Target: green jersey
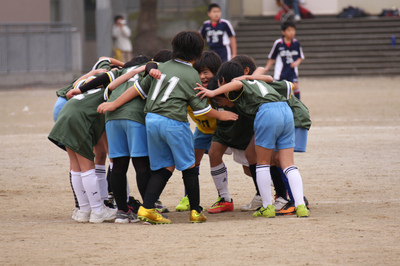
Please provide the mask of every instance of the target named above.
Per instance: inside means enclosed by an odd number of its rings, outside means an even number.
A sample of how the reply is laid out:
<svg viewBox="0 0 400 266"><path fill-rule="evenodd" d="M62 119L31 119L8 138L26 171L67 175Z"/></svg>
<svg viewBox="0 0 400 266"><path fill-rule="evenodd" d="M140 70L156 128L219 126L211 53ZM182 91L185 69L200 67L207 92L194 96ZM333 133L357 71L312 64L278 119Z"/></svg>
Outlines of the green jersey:
<svg viewBox="0 0 400 266"><path fill-rule="evenodd" d="M110 60L108 59L102 59L95 63L95 64L92 69L92 70L101 69L105 69L110 70ZM68 100L66 96L66 95L70 90L74 89L74 87L73 85L77 79L74 80L74 81L67 86L55 92L58 97L62 97Z"/></svg>
<svg viewBox="0 0 400 266"><path fill-rule="evenodd" d="M126 103L114 111L110 112L106 112L105 116L106 122L110 120L125 119L132 120L136 122L140 123L144 125L145 121L144 108L146 101L139 97L137 97ZM140 74L137 74L113 90L109 98L108 102L113 102L129 88L134 85L134 81L142 79ZM125 69L119 74L122 75L131 71L135 69L140 66L135 66L130 68Z"/></svg>
<svg viewBox="0 0 400 266"><path fill-rule="evenodd" d="M259 106L265 103L272 102L277 102L287 100L272 87L266 83L262 81L256 80L242 80L243 87L238 91L233 91L228 93L228 99L233 102L240 112L246 115L254 118L257 113Z"/></svg>
<svg viewBox="0 0 400 266"><path fill-rule="evenodd" d="M192 66L190 63L176 59L164 63L160 63L158 67L162 74L160 79L154 79L149 75L141 81L135 81L135 88L143 99L147 99L144 111L147 113L154 113L182 122L188 122L187 107L191 107L195 116L206 114L212 109L206 98L201 99L195 94L197 93L194 89L198 85L195 83L201 83L198 73Z"/></svg>

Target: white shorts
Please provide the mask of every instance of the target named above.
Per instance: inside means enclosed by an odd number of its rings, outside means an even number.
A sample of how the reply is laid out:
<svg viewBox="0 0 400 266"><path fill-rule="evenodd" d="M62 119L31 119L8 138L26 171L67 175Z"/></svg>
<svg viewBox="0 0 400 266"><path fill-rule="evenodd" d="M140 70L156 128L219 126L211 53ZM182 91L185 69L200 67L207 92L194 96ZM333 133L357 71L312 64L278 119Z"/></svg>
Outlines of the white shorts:
<svg viewBox="0 0 400 266"><path fill-rule="evenodd" d="M228 147L224 154L231 155L233 154L233 160L237 163L238 163L242 165L249 166L247 159L245 155L245 150L241 150L229 147Z"/></svg>

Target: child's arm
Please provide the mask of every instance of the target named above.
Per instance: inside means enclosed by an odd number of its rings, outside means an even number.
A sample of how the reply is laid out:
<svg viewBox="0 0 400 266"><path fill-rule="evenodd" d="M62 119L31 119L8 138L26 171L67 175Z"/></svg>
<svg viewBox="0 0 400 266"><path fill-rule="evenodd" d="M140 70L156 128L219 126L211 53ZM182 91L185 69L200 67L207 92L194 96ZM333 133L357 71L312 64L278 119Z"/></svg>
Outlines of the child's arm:
<svg viewBox="0 0 400 266"><path fill-rule="evenodd" d="M268 71L275 62L277 60L273 59L269 59L265 67L265 72L269 72Z"/></svg>
<svg viewBox="0 0 400 266"><path fill-rule="evenodd" d="M299 57L297 60L292 63L291 64L291 68L294 68L299 66L303 60L303 59Z"/></svg>
<svg viewBox="0 0 400 266"><path fill-rule="evenodd" d="M254 74L254 73L251 75L244 75L236 78L233 80L259 80L263 81L267 83L273 82L274 81L272 77L273 76L260 74Z"/></svg>
<svg viewBox="0 0 400 266"><path fill-rule="evenodd" d="M82 76L73 83L73 87L75 87L77 83L81 81L82 80L89 78L91 76L92 76L102 73L107 72L107 69L95 69L97 70L92 70L87 73L86 74Z"/></svg>
<svg viewBox="0 0 400 266"><path fill-rule="evenodd" d="M145 65L144 65L135 69L124 74L113 81L109 84L108 89L108 90L112 91L119 86L133 77L137 74L143 72L145 69Z"/></svg>
<svg viewBox="0 0 400 266"><path fill-rule="evenodd" d="M223 94L227 92L234 91L239 91L243 86L243 84L239 81L234 80L229 83L223 85L217 89L215 90L209 90L203 87L199 84L198 83L196 84L200 87L196 87L195 90L199 90L200 92L195 95L197 96L201 96L200 98L208 97L211 98L215 97L216 95Z"/></svg>
<svg viewBox="0 0 400 266"><path fill-rule="evenodd" d="M237 37L233 36L231 37L230 38L231 54L231 58L234 58L237 54L237 43L236 38Z"/></svg>
<svg viewBox="0 0 400 266"><path fill-rule="evenodd" d="M212 109L207 113L203 115L213 118L215 118L221 121L236 121L238 118L238 114L228 111L222 110L224 111L218 111L214 109Z"/></svg>
<svg viewBox="0 0 400 266"><path fill-rule="evenodd" d="M108 111L113 111L115 110L124 104L128 102L139 95L135 87L135 85L134 85L129 88L114 101L112 102L105 102L99 105L97 109L97 112L103 114Z"/></svg>
<svg viewBox="0 0 400 266"><path fill-rule="evenodd" d="M106 59L110 60L110 64L113 65L115 65L123 67L125 63L116 59L115 59L111 57L100 57L99 60Z"/></svg>

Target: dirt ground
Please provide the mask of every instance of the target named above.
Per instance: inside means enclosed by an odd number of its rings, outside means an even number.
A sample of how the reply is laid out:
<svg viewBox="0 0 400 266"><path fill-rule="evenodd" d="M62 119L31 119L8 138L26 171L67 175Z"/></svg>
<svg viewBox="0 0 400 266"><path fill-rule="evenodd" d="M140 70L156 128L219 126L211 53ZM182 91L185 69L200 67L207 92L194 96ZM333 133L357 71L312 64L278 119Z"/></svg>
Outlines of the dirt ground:
<svg viewBox="0 0 400 266"><path fill-rule="evenodd" d="M212 215L207 213L208 221L203 224L189 224L189 212L177 213L174 208L183 195L183 185L180 172L175 172L162 195L162 200L170 209L169 217L172 221L172 225L146 226L140 223L119 225L111 223L97 224L79 224L72 220L73 199L68 176L69 165L67 155L48 140L47 136L53 126L52 109L56 100L55 89L28 88L0 91L0 134L2 141L0 151L0 265L108 265L112 264L145 265L157 264L174 265L400 265L400 88L400 77L379 77L371 78L300 79L303 102L309 107L313 124L309 133L307 153L294 155L303 178L305 194L310 202L311 216L305 219L286 216L273 219L253 218L251 212L241 212L240 207L251 200L255 192L251 179L243 174L241 167L233 162L231 155L225 158L229 174L229 187L236 206L233 212ZM208 155L202 161L200 178L201 188L201 204L208 209L218 197L209 170ZM128 171L132 195L138 197L133 167Z"/></svg>

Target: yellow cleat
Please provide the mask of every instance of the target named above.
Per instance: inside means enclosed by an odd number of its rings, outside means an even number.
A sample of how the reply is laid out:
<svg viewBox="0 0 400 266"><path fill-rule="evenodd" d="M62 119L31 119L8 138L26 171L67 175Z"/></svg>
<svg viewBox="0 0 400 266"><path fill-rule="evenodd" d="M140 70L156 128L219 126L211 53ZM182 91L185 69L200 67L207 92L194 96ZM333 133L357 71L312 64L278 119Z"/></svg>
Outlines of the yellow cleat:
<svg viewBox="0 0 400 266"><path fill-rule="evenodd" d="M203 213L203 212L198 213L196 210L191 210L190 217L190 222L193 223L199 223L206 222L207 218Z"/></svg>
<svg viewBox="0 0 400 266"><path fill-rule="evenodd" d="M170 224L171 222L172 221L164 217L154 209L147 209L142 206L141 205L138 211L138 218L143 221L148 222L152 224Z"/></svg>

